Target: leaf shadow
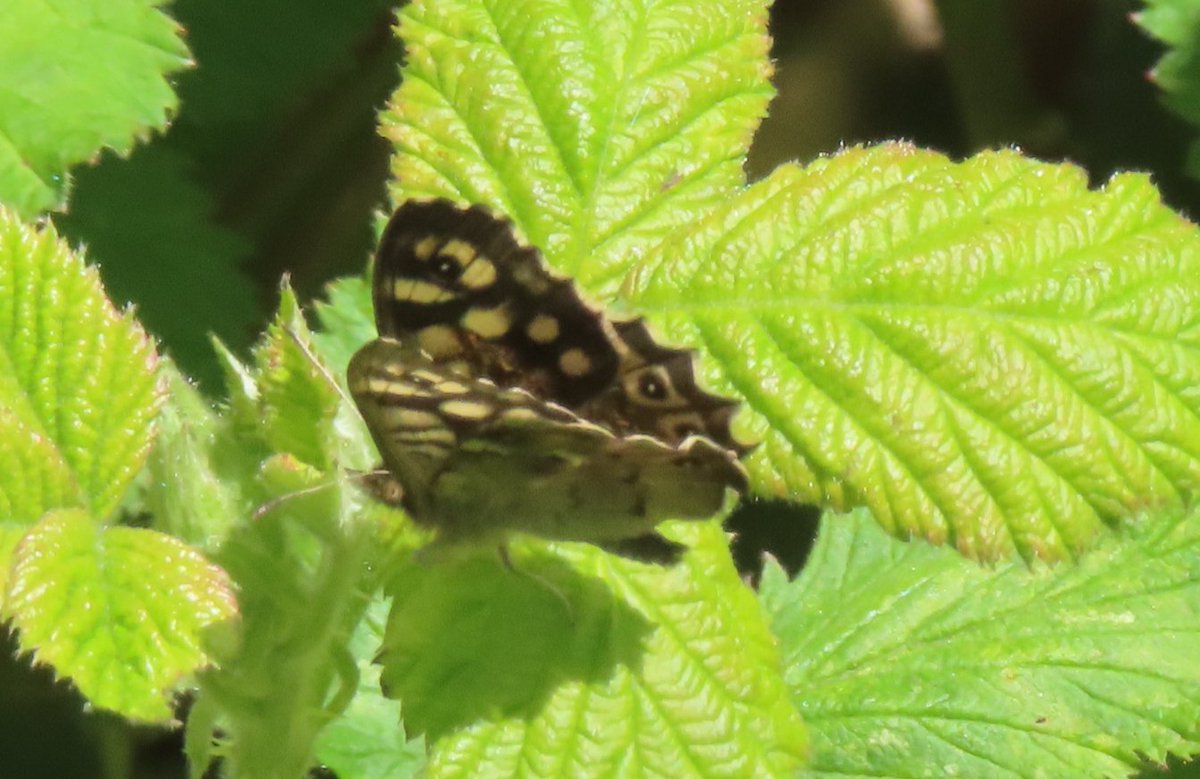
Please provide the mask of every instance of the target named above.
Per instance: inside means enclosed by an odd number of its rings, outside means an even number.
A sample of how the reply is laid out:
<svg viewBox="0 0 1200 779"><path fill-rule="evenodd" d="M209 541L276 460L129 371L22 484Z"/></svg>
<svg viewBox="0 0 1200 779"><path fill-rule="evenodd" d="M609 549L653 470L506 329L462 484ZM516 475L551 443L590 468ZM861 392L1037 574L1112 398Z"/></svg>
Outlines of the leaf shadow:
<svg viewBox="0 0 1200 779"><path fill-rule="evenodd" d="M411 735L424 734L432 740L480 721L512 718L535 719L544 709L550 697L565 684L602 685L624 668L636 673L641 664L644 642L654 626L598 576L585 574L562 558L546 552L518 559L515 570L505 568L495 555L433 565L406 564L388 584L394 600L383 645L377 659L383 664L382 683L386 695L401 700L406 728Z"/></svg>

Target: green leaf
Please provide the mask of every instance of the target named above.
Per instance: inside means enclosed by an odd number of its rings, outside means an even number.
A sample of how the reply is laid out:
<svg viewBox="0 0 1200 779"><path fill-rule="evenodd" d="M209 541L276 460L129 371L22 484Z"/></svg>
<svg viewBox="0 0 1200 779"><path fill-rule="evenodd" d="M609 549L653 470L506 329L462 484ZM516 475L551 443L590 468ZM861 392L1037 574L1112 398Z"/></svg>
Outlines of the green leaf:
<svg viewBox="0 0 1200 779"><path fill-rule="evenodd" d="M544 250L551 262L593 289L611 288L636 257L677 226L688 224L743 184L742 164L749 141L771 95L765 4L760 0L718 0L649 4L627 0L577 3L566 0L454 0L419 0L402 9L400 29L407 57L402 84L381 118L383 132L396 146L394 199L441 196L488 204L511 216L531 242Z"/></svg>
<svg viewBox="0 0 1200 779"><path fill-rule="evenodd" d="M352 654L346 648L372 593L377 591L384 561L393 554L382 507L371 505L359 487L326 470L369 463L365 430L338 393L334 377L317 364L311 337L292 292L284 288L279 313L248 367L224 349L217 348L231 384L231 401L211 455L221 473L237 474L237 451L253 466L241 468L240 492L261 503L251 519L234 527L215 556L237 584L242 611L240 641L218 655L219 666L201 675L197 721L189 724L188 750L195 774L202 773L212 752L208 747L212 725L218 724L227 741L218 747L230 776L294 779L312 764L315 739L325 725L342 713L360 686L355 662L371 656ZM404 741L398 720L392 720L399 742L377 742L364 747L363 764L401 758ZM363 700L368 712L355 711L355 723L380 736L385 712ZM353 746L344 730L333 751L353 765Z"/></svg>
<svg viewBox="0 0 1200 779"><path fill-rule="evenodd" d="M806 750L805 730L781 689L777 651L752 595L730 565L724 535L717 526L688 524L671 528L693 547L680 566L665 570L621 560L581 545L562 545L557 556L543 552L515 557L515 570L504 570L498 559L478 556L406 566L388 585L395 600L381 657L385 689L402 700L411 732L426 733L433 743L430 777L620 775L690 777L793 776Z"/></svg>
<svg viewBox="0 0 1200 779"><path fill-rule="evenodd" d="M1037 777L1123 776L1137 770L1144 757L1159 763L1170 752L1184 756L1200 750L1200 666L1195 660L1200 633L1200 514L1149 517L1127 538L1107 540L1078 563L1031 571L1021 563L982 568L949 550L889 539L863 511L826 522L802 576L790 584L778 566L767 566L760 594L781 642L788 685L813 734L812 776L922 777L937 775Z"/></svg>
<svg viewBox="0 0 1200 779"><path fill-rule="evenodd" d="M701 349L710 386L744 396L752 412L742 415L743 437L763 442L749 462L759 490L841 508L866 504L888 531L952 544L974 558L997 559L1016 552L1028 558L1071 558L1107 525L1147 505L1174 505L1200 485L1200 246L1194 226L1165 207L1145 176L1118 175L1099 191L1088 191L1083 172L1071 166L1042 164L1008 151L985 153L962 163L900 144L850 149L802 168L786 166L721 207L695 229L648 258L628 286L630 304L678 338Z"/></svg>
<svg viewBox="0 0 1200 779"><path fill-rule="evenodd" d="M240 439L252 439L261 459L270 453L259 438L260 423L259 408L261 399L256 377L251 367L244 363L219 339L214 337L211 341L224 379L224 421Z"/></svg>
<svg viewBox="0 0 1200 779"><path fill-rule="evenodd" d="M263 342L257 347L255 355L261 398L262 434L272 450L294 454L300 461L322 470L328 470L333 466L334 423L340 398L335 382L314 360L310 335L294 294L286 285L281 294L280 309Z"/></svg>
<svg viewBox="0 0 1200 779"><path fill-rule="evenodd" d="M425 747L422 739L407 740L400 720L400 703L383 697L379 684L380 668L373 660L381 642L389 602L378 596L372 603L351 640L349 649L357 663L359 683L353 699L345 711L322 731L317 743L316 752L321 763L334 771L340 779L403 779L416 776L425 765Z"/></svg>
<svg viewBox="0 0 1200 779"><path fill-rule="evenodd" d="M1150 77L1163 92L1163 99L1169 108L1195 126L1200 124L1200 52L1196 45L1200 37L1200 9L1193 0L1145 0L1145 10L1134 15L1134 19L1142 28L1168 46L1168 50L1151 71ZM1188 170L1193 177L1200 177L1200 144L1193 142L1189 155Z"/></svg>
<svg viewBox="0 0 1200 779"><path fill-rule="evenodd" d="M28 532L17 549L5 601L24 651L34 652L38 662L52 664L59 676L71 678L91 704L139 721L167 722L172 714L167 695L181 679L209 661L200 644L203 631L235 615L237 607L227 575L175 538L144 529L99 526L81 510L64 510L51 513Z"/></svg>
<svg viewBox="0 0 1200 779"><path fill-rule="evenodd" d="M350 356L347 337L356 337L363 328L352 306L336 316L327 306L320 309L323 316L333 321L344 315L344 325L355 329L339 335L328 334L318 338L310 333L292 289L285 287L281 295L280 308L263 341L255 349L255 374L249 376L228 353L222 356L230 382L238 386L232 396L238 422L249 407L255 408L255 431L270 451L286 453L319 470L331 470L337 467L368 469L377 465L377 455L352 400L344 388L345 368ZM366 290L361 282L344 282L352 295ZM347 294L337 293L339 303L350 303ZM247 378L255 384L250 389L244 385Z"/></svg>
<svg viewBox="0 0 1200 779"><path fill-rule="evenodd" d="M27 526L10 522L0 522L0 574L0 613L4 608L4 594L7 590L8 575L10 571L9 564L15 549L27 530Z"/></svg>
<svg viewBox="0 0 1200 779"><path fill-rule="evenodd" d="M312 335L321 353L328 361L334 374L344 378L350 358L363 344L377 337L371 300L369 281L361 277L342 278L327 287L328 301L317 301L314 307L322 329Z"/></svg>
<svg viewBox="0 0 1200 779"><path fill-rule="evenodd" d="M37 231L18 222L11 213L0 209L0 321L7 323L0 331L0 464L0 518L28 526L51 508L73 506L85 507L96 518L110 515L146 457L152 438L152 421L162 399L153 346L129 314L119 314L105 297L95 271L59 241L51 227Z"/></svg>
<svg viewBox="0 0 1200 779"><path fill-rule="evenodd" d="M345 648L378 583L380 563L388 551L378 532L377 513L363 509L361 492L354 488L315 480L311 469L293 467L295 459L277 458L267 462L262 477L272 491L320 486L319 490L296 494L233 532L216 557L237 585L242 613L240 640L217 656L218 666L200 676L200 711L215 716L229 742L221 748L229 776L289 779L302 775L312 763L314 741L323 726L342 711L358 686L355 660ZM193 760L205 761L204 748L192 748ZM193 746L206 737L205 733L188 734ZM198 775L204 765L193 766Z"/></svg>
<svg viewBox="0 0 1200 779"><path fill-rule="evenodd" d="M218 418L206 399L168 362L164 367L169 399L158 418L158 435L147 464L148 482L142 506L153 516L154 528L167 532L207 551L216 550L239 520L247 517L252 513L239 493L237 480L229 475L229 463L237 461L241 473L253 473L254 463L235 454L253 448L232 444L225 430L225 421Z"/></svg>
<svg viewBox="0 0 1200 779"><path fill-rule="evenodd" d="M178 27L157 9L163 0L123 0L119 2L25 0L0 4L0 200L27 217L62 204L67 168L93 157L104 147L124 154L151 129L162 129L177 101L165 75L188 64L188 53L178 34Z"/></svg>

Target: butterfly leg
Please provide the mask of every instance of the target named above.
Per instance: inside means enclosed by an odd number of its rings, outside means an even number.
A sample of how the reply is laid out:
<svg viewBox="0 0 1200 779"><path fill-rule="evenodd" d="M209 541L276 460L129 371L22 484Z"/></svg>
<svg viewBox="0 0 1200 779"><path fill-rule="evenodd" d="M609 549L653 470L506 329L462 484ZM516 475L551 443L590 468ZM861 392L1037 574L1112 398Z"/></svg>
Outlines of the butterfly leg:
<svg viewBox="0 0 1200 779"><path fill-rule="evenodd" d="M463 556L464 548L460 545L438 536L414 551L412 557L414 562L423 567L435 567L441 564L445 564Z"/></svg>
<svg viewBox="0 0 1200 779"><path fill-rule="evenodd" d="M504 567L512 573L526 577L558 598L563 605L569 622L573 627L575 623L573 608L565 593L547 579L533 572L517 567L512 561L507 544L500 544L497 548L498 554Z"/></svg>

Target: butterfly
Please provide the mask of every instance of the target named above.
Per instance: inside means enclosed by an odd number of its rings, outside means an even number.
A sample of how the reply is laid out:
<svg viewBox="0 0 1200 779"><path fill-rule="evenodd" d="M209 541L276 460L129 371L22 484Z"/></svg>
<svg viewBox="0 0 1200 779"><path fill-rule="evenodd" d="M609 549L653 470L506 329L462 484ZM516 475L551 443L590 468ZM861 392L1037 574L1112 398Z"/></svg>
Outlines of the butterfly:
<svg viewBox="0 0 1200 779"><path fill-rule="evenodd" d="M551 273L538 249L520 243L510 222L479 206L461 207L447 200L407 201L394 213L382 237L373 272L373 301L378 335L351 358L347 385L375 442L400 503L416 523L436 530L435 544L503 544L511 533L524 533L548 540L588 542L635 560L673 564L686 549L654 530L663 519L707 519L723 505L727 489L744 492L748 481L738 457L747 451L729 432L738 402L702 391L695 383L691 351L658 345L641 319L613 321L584 301L571 280Z"/></svg>

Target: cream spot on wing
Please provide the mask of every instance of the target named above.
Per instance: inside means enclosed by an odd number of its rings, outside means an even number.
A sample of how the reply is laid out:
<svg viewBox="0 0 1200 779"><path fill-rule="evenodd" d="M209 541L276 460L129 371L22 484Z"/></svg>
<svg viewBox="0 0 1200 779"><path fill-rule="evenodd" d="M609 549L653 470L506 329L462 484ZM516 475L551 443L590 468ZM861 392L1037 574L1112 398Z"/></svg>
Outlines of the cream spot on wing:
<svg viewBox="0 0 1200 779"><path fill-rule="evenodd" d="M492 412L493 408L490 404L476 401L454 399L442 402L439 406L439 410L445 415L461 419L472 420L479 420L487 418Z"/></svg>
<svg viewBox="0 0 1200 779"><path fill-rule="evenodd" d="M451 239L444 244L440 251L441 255L451 257L461 268L466 266L476 257L476 250L472 245L460 239Z"/></svg>
<svg viewBox="0 0 1200 779"><path fill-rule="evenodd" d="M489 287L495 282L497 274L494 264L484 257L479 256L466 266L459 280L460 284L472 290L479 290Z"/></svg>
<svg viewBox="0 0 1200 779"><path fill-rule="evenodd" d="M437 392L446 395L458 395L467 393L469 389L467 385L457 381L447 380L438 384L436 388Z"/></svg>
<svg viewBox="0 0 1200 779"><path fill-rule="evenodd" d="M429 397L430 393L406 382L390 380L382 377L370 377L366 383L366 387L369 392L376 396L423 397Z"/></svg>
<svg viewBox="0 0 1200 779"><path fill-rule="evenodd" d="M393 282L392 293L392 299L400 301L409 301L412 297L413 291L418 281L407 278L398 278Z"/></svg>
<svg viewBox="0 0 1200 779"><path fill-rule="evenodd" d="M549 290L550 281L543 269L534 263L520 263L513 270L512 279L535 295L543 295Z"/></svg>
<svg viewBox="0 0 1200 779"><path fill-rule="evenodd" d="M423 262L428 261L436 249L439 243L438 237L434 236L427 236L414 244L413 252L417 259Z"/></svg>
<svg viewBox="0 0 1200 779"><path fill-rule="evenodd" d="M445 428L442 420L434 413L422 410L405 408L390 409L387 418L390 423L394 421L395 425L410 431L437 428Z"/></svg>
<svg viewBox="0 0 1200 779"><path fill-rule="evenodd" d="M518 407L506 410L502 415L504 419L516 421L535 421L541 418L539 414L532 409L525 407Z"/></svg>
<svg viewBox="0 0 1200 779"><path fill-rule="evenodd" d="M475 372L471 363L464 359L458 359L442 363L441 366L447 373L469 379L475 379ZM478 380L491 384L485 379L479 378Z"/></svg>
<svg viewBox="0 0 1200 779"><path fill-rule="evenodd" d="M432 444L453 445L456 441L456 436L449 428L443 427L407 428L397 431L394 435L396 440L408 444Z"/></svg>
<svg viewBox="0 0 1200 779"><path fill-rule="evenodd" d="M508 332L511 322L510 316L503 305L492 309L478 308L472 308L464 314L461 320L462 327L476 333L485 338L496 338Z"/></svg>
<svg viewBox="0 0 1200 779"><path fill-rule="evenodd" d="M584 375L592 370L592 362L585 352L581 349L576 347L564 351L559 357L559 366L565 375L572 377L579 377Z"/></svg>
<svg viewBox="0 0 1200 779"><path fill-rule="evenodd" d="M417 339L419 347L434 360L442 360L462 353L462 345L457 330L447 325L430 325L420 330L417 334Z"/></svg>
<svg viewBox="0 0 1200 779"><path fill-rule="evenodd" d="M538 314L531 319L526 328L527 336L536 343L547 344L552 342L558 338L560 330L559 323L555 317L545 314Z"/></svg>
<svg viewBox="0 0 1200 779"><path fill-rule="evenodd" d="M451 291L436 284L420 280L413 280L407 298L400 298L397 293L397 299L406 299L416 303L429 304L441 302L450 299L454 296ZM398 293L401 284L399 280L396 285Z"/></svg>
<svg viewBox="0 0 1200 779"><path fill-rule="evenodd" d="M442 376L433 371L417 369L411 371L409 375L415 380L429 386L434 386L442 380Z"/></svg>
<svg viewBox="0 0 1200 779"><path fill-rule="evenodd" d="M408 371L407 367L402 363L398 362L381 362L372 367L378 373L384 376L395 379L402 379Z"/></svg>

